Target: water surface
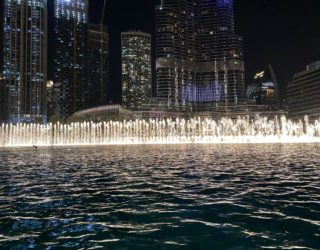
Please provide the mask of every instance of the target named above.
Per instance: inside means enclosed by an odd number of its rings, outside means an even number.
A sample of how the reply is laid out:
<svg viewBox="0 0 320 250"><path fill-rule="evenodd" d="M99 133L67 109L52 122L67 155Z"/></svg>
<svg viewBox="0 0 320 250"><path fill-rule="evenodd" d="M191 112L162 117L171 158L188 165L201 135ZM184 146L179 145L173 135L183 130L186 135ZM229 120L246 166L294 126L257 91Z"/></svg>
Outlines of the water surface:
<svg viewBox="0 0 320 250"><path fill-rule="evenodd" d="M79 148L0 149L0 249L259 249L320 249L320 146L315 144L295 145L279 145L180 145L91 147Z"/></svg>

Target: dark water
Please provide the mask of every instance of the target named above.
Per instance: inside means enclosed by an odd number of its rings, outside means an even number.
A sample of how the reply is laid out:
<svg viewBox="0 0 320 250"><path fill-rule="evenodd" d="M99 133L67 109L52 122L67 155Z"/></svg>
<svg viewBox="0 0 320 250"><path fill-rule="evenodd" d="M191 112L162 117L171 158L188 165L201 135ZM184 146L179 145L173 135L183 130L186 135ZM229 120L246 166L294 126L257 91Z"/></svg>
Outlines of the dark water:
<svg viewBox="0 0 320 250"><path fill-rule="evenodd" d="M0 150L0 249L184 249L320 249L320 145L230 145L200 146L132 146L46 149L32 150L20 149Z"/></svg>

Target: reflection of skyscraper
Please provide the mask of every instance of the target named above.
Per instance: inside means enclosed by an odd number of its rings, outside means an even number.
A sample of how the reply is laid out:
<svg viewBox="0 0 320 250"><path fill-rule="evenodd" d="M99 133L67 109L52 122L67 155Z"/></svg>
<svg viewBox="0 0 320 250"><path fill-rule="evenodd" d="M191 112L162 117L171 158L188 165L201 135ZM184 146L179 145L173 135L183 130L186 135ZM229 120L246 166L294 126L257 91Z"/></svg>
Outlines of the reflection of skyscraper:
<svg viewBox="0 0 320 250"><path fill-rule="evenodd" d="M3 112L6 120L10 122L21 122L42 121L46 121L46 89L47 67L47 0L32 0L34 1L24 0L16 1L4 0L4 5L2 8L4 17L3 22L4 27L3 32L3 82L2 93L4 101L4 108Z"/></svg>
<svg viewBox="0 0 320 250"><path fill-rule="evenodd" d="M156 24L157 58L156 66L157 70L157 96L165 98L176 103L184 104L191 103L227 103L237 104L244 100L245 93L244 78L244 67L242 43L242 37L235 35L234 27L233 6L233 0L163 0L160 6L156 7Z"/></svg>
<svg viewBox="0 0 320 250"><path fill-rule="evenodd" d="M103 28L101 32L101 25L96 25L90 24L88 31L88 76L88 85L85 91L86 104L87 108L99 106L107 104L107 93L109 74L108 66L109 52L108 50L109 46L109 38L107 30L105 26Z"/></svg>
<svg viewBox="0 0 320 250"><path fill-rule="evenodd" d="M280 108L279 90L277 80L275 76L274 71L270 64L264 71L256 73L254 77L254 83L249 85L248 85L246 93L249 104L266 105L270 109L275 109Z"/></svg>
<svg viewBox="0 0 320 250"><path fill-rule="evenodd" d="M88 19L88 0L55 0L55 59L54 79L55 97L55 111L56 115L62 118L66 118L75 112L81 109L86 108L85 103L85 89L87 86L87 35L88 29L87 25Z"/></svg>
<svg viewBox="0 0 320 250"><path fill-rule="evenodd" d="M151 35L146 33L138 32L124 32L121 34L122 46L122 103L124 107L134 110L140 108L142 104L147 103L151 96L152 90L151 58Z"/></svg>

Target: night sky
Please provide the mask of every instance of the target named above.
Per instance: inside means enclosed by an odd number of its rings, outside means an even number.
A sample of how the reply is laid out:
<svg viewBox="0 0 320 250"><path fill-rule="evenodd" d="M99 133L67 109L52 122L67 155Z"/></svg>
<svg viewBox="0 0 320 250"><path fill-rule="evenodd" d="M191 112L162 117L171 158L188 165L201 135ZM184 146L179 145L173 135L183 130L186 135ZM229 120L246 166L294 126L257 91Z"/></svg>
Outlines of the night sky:
<svg viewBox="0 0 320 250"><path fill-rule="evenodd" d="M282 92L293 74L304 69L307 64L320 59L320 0L235 0L235 17L236 33L244 36L245 45L246 79L248 85L252 80L254 73L263 70L268 63L273 66L279 82ZM154 33L155 26L154 17L154 13L155 5L160 2L156 0L108 0L105 24L107 24L110 34L110 49L111 93L110 98L116 103L120 101L120 93L121 89L120 76L120 31L141 30L147 32ZM89 17L92 22L99 22L103 0L90 0L90 13Z"/></svg>

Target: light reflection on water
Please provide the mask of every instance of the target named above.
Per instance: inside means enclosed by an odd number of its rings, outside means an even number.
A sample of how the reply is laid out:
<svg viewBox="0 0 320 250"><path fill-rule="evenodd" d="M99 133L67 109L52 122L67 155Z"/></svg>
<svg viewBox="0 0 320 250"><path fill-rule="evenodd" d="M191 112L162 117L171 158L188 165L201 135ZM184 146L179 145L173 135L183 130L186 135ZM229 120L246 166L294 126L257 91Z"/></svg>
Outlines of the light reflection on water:
<svg viewBox="0 0 320 250"><path fill-rule="evenodd" d="M128 146L43 149L36 150L24 149L0 149L0 248L9 249L45 249L78 248L143 249L251 249L271 247L275 249L301 247L307 249L318 249L320 245L320 176L319 145L313 144L304 145L222 145Z"/></svg>

